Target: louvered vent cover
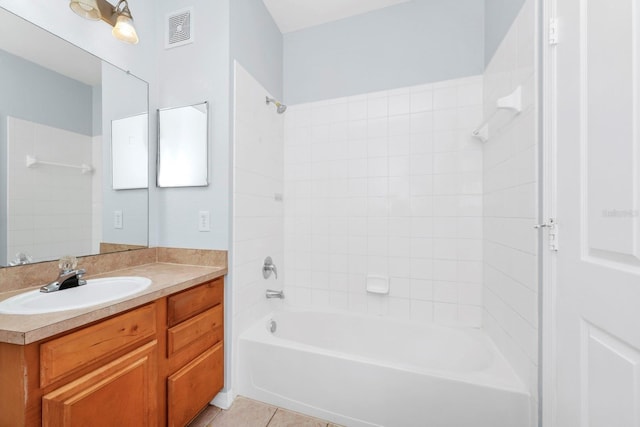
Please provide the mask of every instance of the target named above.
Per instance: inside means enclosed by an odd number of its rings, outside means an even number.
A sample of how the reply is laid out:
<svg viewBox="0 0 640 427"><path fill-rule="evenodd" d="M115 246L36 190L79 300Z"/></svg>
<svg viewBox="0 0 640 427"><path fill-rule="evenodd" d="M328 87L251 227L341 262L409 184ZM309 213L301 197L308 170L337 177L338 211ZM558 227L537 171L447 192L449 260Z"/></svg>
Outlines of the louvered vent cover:
<svg viewBox="0 0 640 427"><path fill-rule="evenodd" d="M167 16L167 24L168 26L165 47L170 48L184 45L193 42L194 36L193 8L189 8L170 13Z"/></svg>

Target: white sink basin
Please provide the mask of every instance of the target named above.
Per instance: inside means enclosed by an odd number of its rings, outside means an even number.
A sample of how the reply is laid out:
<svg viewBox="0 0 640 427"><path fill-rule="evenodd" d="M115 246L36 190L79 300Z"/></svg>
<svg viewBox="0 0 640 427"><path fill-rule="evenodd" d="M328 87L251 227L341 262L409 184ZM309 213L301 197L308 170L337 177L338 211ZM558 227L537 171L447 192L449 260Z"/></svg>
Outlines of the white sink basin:
<svg viewBox="0 0 640 427"><path fill-rule="evenodd" d="M110 277L112 278L88 279L86 285L49 293L45 293L35 290L19 294L0 302L0 314L39 314L84 308L124 298L137 293L149 287L153 281L144 277Z"/></svg>

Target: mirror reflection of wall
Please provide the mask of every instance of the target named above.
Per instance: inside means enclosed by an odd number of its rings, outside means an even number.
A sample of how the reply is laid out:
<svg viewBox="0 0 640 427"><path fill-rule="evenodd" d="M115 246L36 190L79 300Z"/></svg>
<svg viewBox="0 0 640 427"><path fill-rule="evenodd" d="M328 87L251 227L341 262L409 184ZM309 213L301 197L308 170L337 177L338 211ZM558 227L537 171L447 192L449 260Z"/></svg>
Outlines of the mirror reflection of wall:
<svg viewBox="0 0 640 427"><path fill-rule="evenodd" d="M148 84L22 19L0 8L0 25L14 36L0 39L0 182L0 267L16 262L53 260L68 253L79 256L99 253L109 246L123 248L146 246L148 241L148 198L146 189L124 192L133 194L120 195L111 188L111 120L148 113ZM114 212L122 212L122 228L115 229L113 220ZM91 172L81 170L82 165L91 165ZM27 156L37 160L28 167ZM146 152L143 162L149 164Z"/></svg>
<svg viewBox="0 0 640 427"><path fill-rule="evenodd" d="M92 152L94 143L99 143L101 124L99 85L92 85L100 80L82 82L72 79L5 51L0 51L0 82L2 86L0 101L1 126L0 143L6 163L5 191L6 217L2 222L4 234L2 266L12 262L18 253L28 254L35 261L53 259L61 253L86 253L91 251L92 218L92 174L82 175L78 169L40 165L27 168L26 156L33 156L42 161L81 165L93 163ZM97 107L97 118L91 113Z"/></svg>
<svg viewBox="0 0 640 427"><path fill-rule="evenodd" d="M159 187L185 187L208 186L208 103L204 103L183 107L159 110L158 114L159 130L158 161L157 183Z"/></svg>
<svg viewBox="0 0 640 427"><path fill-rule="evenodd" d="M112 120L111 124L112 134L111 142L112 154L112 184L114 190L123 190L148 188L148 114L140 114L134 116Z"/></svg>

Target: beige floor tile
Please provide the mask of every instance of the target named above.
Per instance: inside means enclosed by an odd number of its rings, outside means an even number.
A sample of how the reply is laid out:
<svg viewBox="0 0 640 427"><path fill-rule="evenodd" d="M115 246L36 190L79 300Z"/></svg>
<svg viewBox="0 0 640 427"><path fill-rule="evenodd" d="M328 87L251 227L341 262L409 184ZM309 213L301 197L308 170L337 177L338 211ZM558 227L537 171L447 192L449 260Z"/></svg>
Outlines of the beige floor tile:
<svg viewBox="0 0 640 427"><path fill-rule="evenodd" d="M189 427L205 427L217 416L221 409L217 407L209 405L189 424Z"/></svg>
<svg viewBox="0 0 640 427"><path fill-rule="evenodd" d="M222 410L207 427L265 427L273 416L277 408L260 402L255 401L239 396L234 402L229 410Z"/></svg>
<svg viewBox="0 0 640 427"><path fill-rule="evenodd" d="M327 427L327 422L319 419L282 409L278 409L268 425L268 427Z"/></svg>

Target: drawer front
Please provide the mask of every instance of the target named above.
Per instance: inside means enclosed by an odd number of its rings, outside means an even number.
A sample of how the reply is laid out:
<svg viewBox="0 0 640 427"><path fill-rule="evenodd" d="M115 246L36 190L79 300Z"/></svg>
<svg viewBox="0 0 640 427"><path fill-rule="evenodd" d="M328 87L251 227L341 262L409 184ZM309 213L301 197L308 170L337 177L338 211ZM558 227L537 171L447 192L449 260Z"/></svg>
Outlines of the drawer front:
<svg viewBox="0 0 640 427"><path fill-rule="evenodd" d="M188 290L168 297L167 314L168 327L171 327L223 302L224 283L223 278L219 278Z"/></svg>
<svg viewBox="0 0 640 427"><path fill-rule="evenodd" d="M153 341L68 384L42 397L42 427L109 426L157 426L158 402L157 368L156 361L157 342Z"/></svg>
<svg viewBox="0 0 640 427"><path fill-rule="evenodd" d="M223 339L223 309L221 304L204 312L169 329L167 339L167 356L170 357L176 353L188 348L192 349L194 356L217 343Z"/></svg>
<svg viewBox="0 0 640 427"><path fill-rule="evenodd" d="M148 305L69 334L45 343L40 346L40 386L44 387L72 373L85 367L89 364L108 359L124 348L149 340L156 335L156 306Z"/></svg>
<svg viewBox="0 0 640 427"><path fill-rule="evenodd" d="M224 355L223 346L221 343L211 348L173 375L168 378L168 426L183 426L193 419L222 388L224 384Z"/></svg>

